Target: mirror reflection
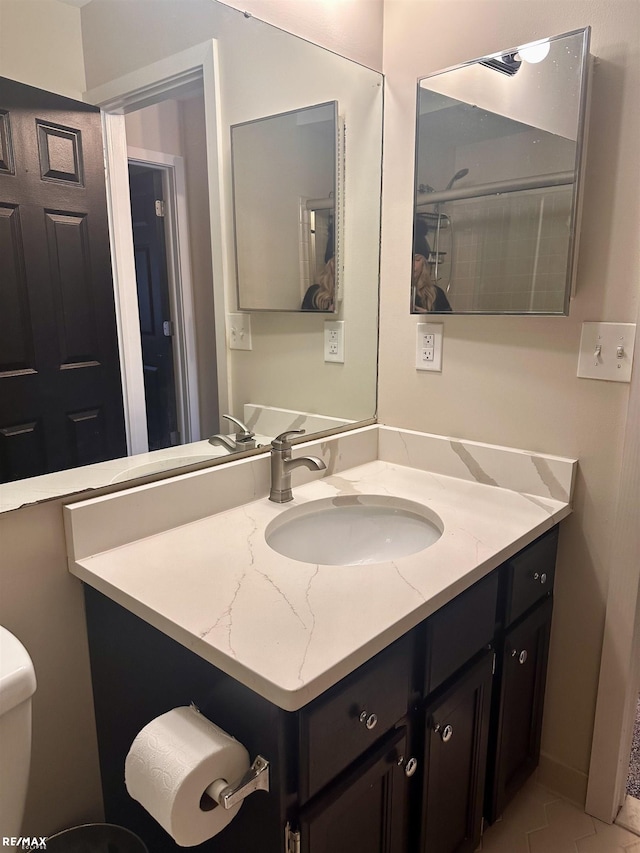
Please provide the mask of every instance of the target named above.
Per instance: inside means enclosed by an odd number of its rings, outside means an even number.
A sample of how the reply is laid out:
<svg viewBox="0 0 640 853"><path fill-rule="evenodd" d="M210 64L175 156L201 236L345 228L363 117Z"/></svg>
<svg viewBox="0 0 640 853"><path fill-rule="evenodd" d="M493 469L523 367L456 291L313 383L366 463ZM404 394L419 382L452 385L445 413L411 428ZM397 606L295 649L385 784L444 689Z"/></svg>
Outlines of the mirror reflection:
<svg viewBox="0 0 640 853"><path fill-rule="evenodd" d="M111 295L113 327L109 334L120 356L121 452L96 454L102 403L71 404L75 458L69 463L37 470L28 448L8 462L8 443L29 440L29 425L39 426L38 416L6 404L0 425L0 511L50 497L169 471L182 466L223 462L241 452L258 452L276 433L300 427L310 434L340 429L375 416L382 103L382 75L215 1L192 2L185 17L182 0L130 0L126 3L91 0L76 10L63 3L65 21L77 13L76 30L55 29L55 52L81 71L75 91L66 77L26 54L0 57L0 76L36 87L47 97L47 86L101 108L110 167L101 217L112 226L106 245L115 269ZM247 311L238 300L234 239L231 128L252 123L259 117L294 114L310 105L338 105L355 155L344 162L342 191L335 184L336 167L319 188L304 189L310 236L308 254L289 258L297 288L297 307L291 311ZM73 137L61 112L50 121L49 150L51 186L75 166ZM42 324L43 337L52 351L63 338L52 305L27 288L18 298ZM323 313L343 322L346 344L344 361L325 361ZM57 219L30 249L30 258L50 258L53 236L60 248L72 234L69 220ZM18 5L1 1L6 39L29 40ZM83 356L94 342L88 321L73 356L77 365L100 360ZM6 194L14 176L0 173L0 214L20 205ZM325 298L302 308L307 293L326 273ZM71 293L85 278L66 275L63 262L59 279ZM18 369L10 358L1 367L3 390ZM164 262L157 296L152 280L158 257ZM17 235L7 216L0 217L4 237ZM165 248L149 248L161 224ZM44 23L30 16L28 26L44 28L36 37L45 43ZM102 320L109 312L89 308L85 318ZM344 251L334 259L339 229L344 238ZM342 223L338 222L337 193L343 192ZM74 193L73 216L85 216ZM263 275L264 290L273 287L272 275ZM69 442L67 423L57 433ZM331 133L336 150L336 117ZM23 369L38 372L36 362Z"/></svg>
<svg viewBox="0 0 640 853"><path fill-rule="evenodd" d="M337 188L336 162L337 132L337 106L336 102L305 108L236 125L231 128L234 212L238 305L243 310L299 311L304 310L335 312L336 264L334 242Z"/></svg>
<svg viewBox="0 0 640 853"><path fill-rule="evenodd" d="M418 86L411 310L415 313L519 313L568 314L578 225L578 195L584 134L589 28L489 56L421 79Z"/></svg>

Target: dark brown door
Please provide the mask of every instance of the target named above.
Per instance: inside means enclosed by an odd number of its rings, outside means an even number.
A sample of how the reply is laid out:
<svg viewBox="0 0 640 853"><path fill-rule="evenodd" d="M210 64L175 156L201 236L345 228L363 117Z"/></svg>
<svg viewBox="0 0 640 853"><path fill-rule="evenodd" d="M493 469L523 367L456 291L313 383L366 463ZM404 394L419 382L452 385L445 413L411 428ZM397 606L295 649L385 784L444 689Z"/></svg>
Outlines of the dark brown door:
<svg viewBox="0 0 640 853"><path fill-rule="evenodd" d="M167 270L167 261L164 226L164 203L161 171L157 169L129 164L129 176L138 300L142 348L149 450L156 450L181 443L177 428L177 412L172 343L173 339Z"/></svg>
<svg viewBox="0 0 640 853"><path fill-rule="evenodd" d="M100 114L99 109L0 77L0 481L5 482L127 455L109 245Z"/></svg>
<svg viewBox="0 0 640 853"><path fill-rule="evenodd" d="M487 651L474 666L463 674L447 689L435 697L426 708L425 754L422 811L422 841L420 847L421 853L473 853L481 839L483 804L491 698L493 652Z"/></svg>
<svg viewBox="0 0 640 853"><path fill-rule="evenodd" d="M503 651L497 675L497 707L494 713L495 723L492 739L486 818L491 822L501 815L505 807L537 766L539 758L550 632L553 602L549 596L524 619L505 634Z"/></svg>
<svg viewBox="0 0 640 853"><path fill-rule="evenodd" d="M407 853L407 827L408 785L413 781L405 776L407 739L405 729L398 729L379 749L373 749L369 756L327 790L303 809L300 818L301 853Z"/></svg>

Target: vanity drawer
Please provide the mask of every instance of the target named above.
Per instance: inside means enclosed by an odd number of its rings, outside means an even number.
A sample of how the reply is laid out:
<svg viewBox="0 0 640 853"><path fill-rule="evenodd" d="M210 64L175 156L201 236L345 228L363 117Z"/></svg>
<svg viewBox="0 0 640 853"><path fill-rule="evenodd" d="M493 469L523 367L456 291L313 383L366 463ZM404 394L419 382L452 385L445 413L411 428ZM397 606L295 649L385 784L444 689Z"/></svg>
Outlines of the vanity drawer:
<svg viewBox="0 0 640 853"><path fill-rule="evenodd" d="M505 576L505 603L504 626L508 626L516 620L535 603L553 590L558 539L558 525L536 540L503 565Z"/></svg>
<svg viewBox="0 0 640 853"><path fill-rule="evenodd" d="M480 651L484 647L491 643L495 632L499 574L495 570L428 618L426 625L426 653L424 695L428 695Z"/></svg>
<svg viewBox="0 0 640 853"><path fill-rule="evenodd" d="M321 697L299 711L300 741L300 790L302 803L310 798L390 729L406 714L409 702L413 640L413 634L409 634L399 640L343 680Z"/></svg>

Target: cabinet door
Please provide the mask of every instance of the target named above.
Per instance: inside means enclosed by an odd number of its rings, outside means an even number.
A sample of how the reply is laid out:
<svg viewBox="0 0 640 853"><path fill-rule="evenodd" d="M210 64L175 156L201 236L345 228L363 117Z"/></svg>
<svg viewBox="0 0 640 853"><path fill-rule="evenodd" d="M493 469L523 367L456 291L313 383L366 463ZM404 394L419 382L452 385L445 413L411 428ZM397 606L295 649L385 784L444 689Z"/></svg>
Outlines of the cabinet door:
<svg viewBox="0 0 640 853"><path fill-rule="evenodd" d="M552 608L552 599L548 598L525 619L505 634L496 687L498 701L495 706L491 737L491 753L486 818L492 823L502 813L506 805L537 766L539 755Z"/></svg>
<svg viewBox="0 0 640 853"><path fill-rule="evenodd" d="M426 707L425 762L422 807L422 828L420 849L425 853L470 853L478 846L481 835L493 663L493 652L488 651L468 670L461 675L444 693L437 697Z"/></svg>
<svg viewBox="0 0 640 853"><path fill-rule="evenodd" d="M406 774L408 757L406 729L396 730L379 748L373 750L371 755L342 777L325 793L314 799L300 813L299 824L301 853L407 853L407 789L412 780Z"/></svg>

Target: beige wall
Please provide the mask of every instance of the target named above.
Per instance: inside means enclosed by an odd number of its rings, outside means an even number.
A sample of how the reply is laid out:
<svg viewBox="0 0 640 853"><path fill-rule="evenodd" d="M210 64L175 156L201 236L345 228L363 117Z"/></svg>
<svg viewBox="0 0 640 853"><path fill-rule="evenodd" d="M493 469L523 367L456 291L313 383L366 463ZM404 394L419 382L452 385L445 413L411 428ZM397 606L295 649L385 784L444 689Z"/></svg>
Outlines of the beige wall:
<svg viewBox="0 0 640 853"><path fill-rule="evenodd" d="M386 0L384 55L386 80L383 202L379 416L384 423L579 458L580 464L573 517L563 523L543 738L543 773L575 798L583 797L589 761L607 589L611 572L611 533L619 481L629 385L577 379L577 356L582 322L596 320L635 322L639 295L639 183L640 116L637 109L639 78L640 5L624 0L449 0ZM591 24L593 54L600 58L595 68L577 292L568 318L469 317L444 318L443 374L417 373L414 368L415 317L407 315L410 273L416 78L479 55Z"/></svg>
<svg viewBox="0 0 640 853"><path fill-rule="evenodd" d="M199 398L200 437L208 437L219 430L215 338L210 332L214 325L213 286L208 188L206 180L207 164L204 99L202 93L182 100L170 99L125 115L127 147L183 157L188 224L192 290L196 336L196 351Z"/></svg>
<svg viewBox="0 0 640 853"><path fill-rule="evenodd" d="M207 168L207 157L205 141L205 112L203 95L182 102L183 132L189 225L192 250L191 254L192 280L194 284L194 316L196 327L201 438L205 438L219 431L218 391L216 367L216 337L209 332L214 323L213 280L208 186L202 178Z"/></svg>
<svg viewBox="0 0 640 853"><path fill-rule="evenodd" d="M79 9L53 0L0 0L0 75L66 96L80 99L85 89L85 83Z"/></svg>
<svg viewBox="0 0 640 853"><path fill-rule="evenodd" d="M182 119L181 102L174 99L169 99L125 115L126 146L178 156L184 156L182 134Z"/></svg>
<svg viewBox="0 0 640 853"><path fill-rule="evenodd" d="M249 12L258 18L374 69L382 71L383 23L384 0L350 0L343 2L320 0L228 0L227 5Z"/></svg>
<svg viewBox="0 0 640 853"><path fill-rule="evenodd" d="M0 622L23 642L33 660L37 681L37 689L33 699L32 750L31 774L23 827L23 835L48 835L73 825L102 819L102 804L82 588L80 583L68 573L61 500L0 514Z"/></svg>

